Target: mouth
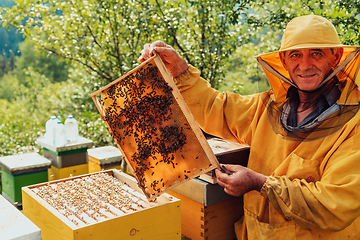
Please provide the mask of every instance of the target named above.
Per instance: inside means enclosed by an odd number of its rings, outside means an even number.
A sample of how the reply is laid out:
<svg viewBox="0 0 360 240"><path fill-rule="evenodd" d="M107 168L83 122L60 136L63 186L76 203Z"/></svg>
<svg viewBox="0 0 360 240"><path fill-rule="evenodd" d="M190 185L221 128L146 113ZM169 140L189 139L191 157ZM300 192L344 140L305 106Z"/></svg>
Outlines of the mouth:
<svg viewBox="0 0 360 240"><path fill-rule="evenodd" d="M302 78L310 78L315 76L317 74L313 74L301 75L299 74L298 76Z"/></svg>

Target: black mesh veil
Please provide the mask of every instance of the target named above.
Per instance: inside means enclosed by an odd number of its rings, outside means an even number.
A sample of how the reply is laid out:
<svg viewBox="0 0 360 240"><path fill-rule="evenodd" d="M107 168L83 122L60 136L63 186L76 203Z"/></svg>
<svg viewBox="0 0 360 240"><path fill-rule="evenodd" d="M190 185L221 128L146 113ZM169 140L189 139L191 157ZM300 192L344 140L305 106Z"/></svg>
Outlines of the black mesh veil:
<svg viewBox="0 0 360 240"><path fill-rule="evenodd" d="M267 108L269 122L274 132L285 139L293 141L311 141L325 137L330 135L341 129L358 111L360 106L359 102L360 98L360 93L358 85L360 81L359 65L360 61L360 48L352 47L344 49L344 54L337 68L332 70L332 72L327 76L316 90L306 93L309 100L307 107L313 109L322 102L328 103L328 95L333 98L332 103L325 107L320 108L311 112L300 124L291 124L291 117L294 110L292 97L298 93L298 87L291 80L286 70L284 70L278 56L279 53L273 53L257 57L258 62L262 67L266 74L272 89L269 93L269 97L263 101Z"/></svg>

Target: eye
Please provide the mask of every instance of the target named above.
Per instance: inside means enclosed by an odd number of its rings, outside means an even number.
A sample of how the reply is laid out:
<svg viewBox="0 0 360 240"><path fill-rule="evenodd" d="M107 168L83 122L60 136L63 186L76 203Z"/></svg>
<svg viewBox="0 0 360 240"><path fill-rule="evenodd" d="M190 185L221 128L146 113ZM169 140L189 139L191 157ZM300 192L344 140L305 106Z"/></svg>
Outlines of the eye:
<svg viewBox="0 0 360 240"><path fill-rule="evenodd" d="M312 54L312 58L316 60L319 60L323 58L324 57L324 53L319 51L314 52Z"/></svg>
<svg viewBox="0 0 360 240"><path fill-rule="evenodd" d="M300 56L300 54L298 53L291 53L289 56L289 57L291 60L295 60L299 58Z"/></svg>

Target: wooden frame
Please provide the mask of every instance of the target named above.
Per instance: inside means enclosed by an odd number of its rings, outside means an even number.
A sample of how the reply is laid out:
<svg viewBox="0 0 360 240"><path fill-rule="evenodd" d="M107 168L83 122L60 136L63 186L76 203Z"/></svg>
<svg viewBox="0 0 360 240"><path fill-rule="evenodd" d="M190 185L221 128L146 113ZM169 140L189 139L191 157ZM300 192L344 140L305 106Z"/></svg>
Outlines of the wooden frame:
<svg viewBox="0 0 360 240"><path fill-rule="evenodd" d="M153 200L169 189L185 181L217 168L220 165L182 97L169 73L160 58L156 55L123 76L97 91L90 94L102 118L129 166L132 173L136 178L140 187L149 200ZM97 95L101 95L100 102Z"/></svg>

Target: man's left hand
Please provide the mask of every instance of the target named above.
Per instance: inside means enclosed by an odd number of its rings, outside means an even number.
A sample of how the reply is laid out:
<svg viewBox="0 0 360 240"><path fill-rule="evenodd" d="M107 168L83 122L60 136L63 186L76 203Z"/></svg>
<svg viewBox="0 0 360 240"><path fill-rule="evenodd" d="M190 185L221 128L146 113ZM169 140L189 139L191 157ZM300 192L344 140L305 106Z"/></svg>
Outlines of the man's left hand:
<svg viewBox="0 0 360 240"><path fill-rule="evenodd" d="M233 174L229 175L217 169L215 171L217 178L217 182L220 186L224 187L224 191L230 195L236 196L240 196L250 191L255 190L260 191L263 185L267 181L267 176L256 172L248 168L238 165L224 165Z"/></svg>

